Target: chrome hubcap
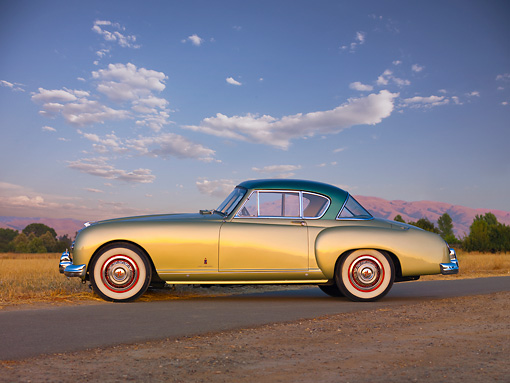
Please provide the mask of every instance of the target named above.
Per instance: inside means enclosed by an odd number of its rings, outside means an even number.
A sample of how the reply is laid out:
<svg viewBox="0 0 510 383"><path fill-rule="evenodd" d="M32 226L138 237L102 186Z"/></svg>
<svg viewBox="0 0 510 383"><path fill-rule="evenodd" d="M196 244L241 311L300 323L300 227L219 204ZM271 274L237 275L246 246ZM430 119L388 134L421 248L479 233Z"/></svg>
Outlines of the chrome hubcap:
<svg viewBox="0 0 510 383"><path fill-rule="evenodd" d="M138 278L138 270L135 263L129 257L118 255L109 259L104 265L102 274L104 283L109 289L117 291L125 291L130 289L136 282Z"/></svg>
<svg viewBox="0 0 510 383"><path fill-rule="evenodd" d="M383 278L383 268L379 261L374 257L366 255L358 258L350 265L349 272L349 278L353 286L360 290L367 291L377 288Z"/></svg>

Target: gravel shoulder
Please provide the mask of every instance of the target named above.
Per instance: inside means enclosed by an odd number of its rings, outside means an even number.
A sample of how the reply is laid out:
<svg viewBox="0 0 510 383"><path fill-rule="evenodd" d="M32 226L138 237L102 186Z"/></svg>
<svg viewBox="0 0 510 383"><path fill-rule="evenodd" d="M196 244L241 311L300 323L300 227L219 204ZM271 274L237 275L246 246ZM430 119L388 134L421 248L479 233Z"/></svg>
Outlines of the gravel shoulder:
<svg viewBox="0 0 510 383"><path fill-rule="evenodd" d="M486 295L453 298L347 314L341 314L294 322L273 324L260 327L145 343L87 350L81 352L50 355L14 362L0 362L0 381L38 382L61 381L83 382L100 380L104 382L130 381L201 382L314 382L407 382L411 381L444 382L470 382L507 381L510 374L510 291Z"/></svg>

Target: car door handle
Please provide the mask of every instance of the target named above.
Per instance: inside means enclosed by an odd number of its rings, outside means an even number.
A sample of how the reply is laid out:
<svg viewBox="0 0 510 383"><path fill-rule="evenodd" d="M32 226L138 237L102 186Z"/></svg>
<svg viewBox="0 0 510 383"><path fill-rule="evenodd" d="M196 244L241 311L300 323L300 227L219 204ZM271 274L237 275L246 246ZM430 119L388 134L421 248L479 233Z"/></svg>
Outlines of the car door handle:
<svg viewBox="0 0 510 383"><path fill-rule="evenodd" d="M304 221L300 221L294 220L290 222L293 224L298 224L302 226L306 226L306 222Z"/></svg>

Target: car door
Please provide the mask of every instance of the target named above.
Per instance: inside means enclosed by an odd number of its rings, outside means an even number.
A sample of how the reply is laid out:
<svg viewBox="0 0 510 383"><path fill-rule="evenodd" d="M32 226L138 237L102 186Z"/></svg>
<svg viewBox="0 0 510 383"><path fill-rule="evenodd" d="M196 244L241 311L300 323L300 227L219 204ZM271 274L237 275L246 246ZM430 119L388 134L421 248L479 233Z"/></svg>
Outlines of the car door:
<svg viewBox="0 0 510 383"><path fill-rule="evenodd" d="M223 224L220 231L219 262L219 272L226 272L286 272L307 271L309 266L308 231L305 221L300 218L301 206L301 200L298 192L260 191L254 191L232 220Z"/></svg>

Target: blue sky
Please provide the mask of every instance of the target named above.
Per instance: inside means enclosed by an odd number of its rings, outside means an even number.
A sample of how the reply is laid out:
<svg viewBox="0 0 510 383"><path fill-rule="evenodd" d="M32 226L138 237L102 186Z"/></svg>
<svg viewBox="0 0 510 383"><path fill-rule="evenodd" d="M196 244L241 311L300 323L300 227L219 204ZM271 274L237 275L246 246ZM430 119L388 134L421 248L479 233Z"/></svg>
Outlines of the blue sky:
<svg viewBox="0 0 510 383"><path fill-rule="evenodd" d="M338 185L354 194L409 201L432 200L478 208L510 210L510 22L510 2L504 1L148 1L3 1L0 6L0 125L2 136L0 143L0 214L4 215L91 219L160 212L184 212L216 207L234 185L247 179L285 177L316 180Z"/></svg>

